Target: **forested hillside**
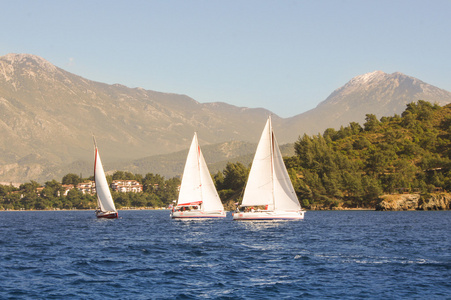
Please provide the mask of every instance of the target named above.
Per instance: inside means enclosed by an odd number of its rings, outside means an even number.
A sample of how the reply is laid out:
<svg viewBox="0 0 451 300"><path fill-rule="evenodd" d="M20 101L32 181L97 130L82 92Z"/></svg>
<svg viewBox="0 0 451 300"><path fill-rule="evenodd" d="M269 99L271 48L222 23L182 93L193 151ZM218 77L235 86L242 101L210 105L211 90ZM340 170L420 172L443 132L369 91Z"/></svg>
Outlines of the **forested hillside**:
<svg viewBox="0 0 451 300"><path fill-rule="evenodd" d="M383 117L379 119L374 114L367 114L363 126L354 122L337 130L329 128L322 134L312 136L302 135L295 144L295 155L284 159L302 207L309 209L330 209L335 207L352 208L374 208L383 194L416 192L423 194L451 190L451 104L444 107L420 100L417 103L409 103L401 116ZM235 202L241 199L249 168L239 163L229 163L223 172L219 172L214 176L221 199L231 199Z"/></svg>
<svg viewBox="0 0 451 300"><path fill-rule="evenodd" d="M335 207L352 208L375 208L382 194L409 193L426 194L451 190L451 104L443 107L422 100L416 103L409 103L402 114L378 119L374 114L367 114L363 126L354 122L338 130L328 129L322 134L312 136L304 135L294 144L295 156L283 158L302 206L307 209L331 209ZM44 189L37 193L38 184L34 182L24 184L18 189L8 186L0 186L0 208L9 209L95 208L95 198L75 190L70 191L67 196L60 196L63 191L62 186L58 181L47 181ZM116 171L112 176L108 176L108 182L117 179L133 179L143 185L143 193L112 193L118 207L158 207L170 205L177 196L177 187L180 183L180 179L176 177L167 180L162 176L149 173L144 176L128 172ZM239 162L229 162L223 170L213 175L218 192L227 209L233 209L236 201L240 202L246 182L250 167ZM76 184L85 180L73 174L69 174L62 178L62 184Z"/></svg>
<svg viewBox="0 0 451 300"><path fill-rule="evenodd" d="M363 127L357 123L351 123L346 127L342 127L338 130L328 129L321 135L312 136L304 135L295 144L296 156L287 159L286 163L292 174L298 196L304 207L331 207L341 205L345 207L374 207L380 195L384 194L410 192L427 193L446 190L451 190L451 141L451 104L443 107L422 101L410 103L402 114L378 119L375 115L367 114Z"/></svg>

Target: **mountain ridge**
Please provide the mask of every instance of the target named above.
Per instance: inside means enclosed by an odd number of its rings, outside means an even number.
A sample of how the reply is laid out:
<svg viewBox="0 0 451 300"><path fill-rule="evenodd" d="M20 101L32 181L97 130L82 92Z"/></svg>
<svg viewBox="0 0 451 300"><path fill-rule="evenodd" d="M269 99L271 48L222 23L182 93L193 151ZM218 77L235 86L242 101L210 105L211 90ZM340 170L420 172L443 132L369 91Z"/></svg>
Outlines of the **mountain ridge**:
<svg viewBox="0 0 451 300"><path fill-rule="evenodd" d="M357 76L343 86L337 89L314 109L288 118L281 118L263 108L238 107L223 102L200 103L186 95L159 92L140 88L130 88L120 84L111 85L86 79L57 67L41 57L29 54L9 54L0 57L0 168L0 181L48 180L59 174L57 170L77 162L91 160L93 148L91 134L95 134L105 164L113 165L117 162L127 162L130 167L133 161L141 158L178 152L188 148L194 131L198 132L201 147L236 141L256 144L268 115L272 115L275 130L279 144L292 143L304 133L315 134L331 127L337 128L352 121L362 122L366 113L374 113L379 117L404 111L406 103L421 99L444 104L451 102L451 93L444 91L401 73L388 74L378 71ZM231 153L229 159L238 156ZM379 103L376 107L371 102Z"/></svg>

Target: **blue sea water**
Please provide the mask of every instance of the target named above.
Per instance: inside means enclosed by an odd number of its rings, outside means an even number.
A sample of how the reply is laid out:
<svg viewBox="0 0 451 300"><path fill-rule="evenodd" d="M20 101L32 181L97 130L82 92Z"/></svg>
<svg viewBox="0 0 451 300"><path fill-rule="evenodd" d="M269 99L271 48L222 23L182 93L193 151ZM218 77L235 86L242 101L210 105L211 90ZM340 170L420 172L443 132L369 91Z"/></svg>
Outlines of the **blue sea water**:
<svg viewBox="0 0 451 300"><path fill-rule="evenodd" d="M0 299L193 299L206 298L237 299L276 299L311 298L352 299L451 299L451 211L418 212L332 211L308 211L303 221L231 221L231 214L222 220L170 220L169 211L119 211L120 219L112 220L96 219L93 211L45 211L41 212L0 212Z"/></svg>

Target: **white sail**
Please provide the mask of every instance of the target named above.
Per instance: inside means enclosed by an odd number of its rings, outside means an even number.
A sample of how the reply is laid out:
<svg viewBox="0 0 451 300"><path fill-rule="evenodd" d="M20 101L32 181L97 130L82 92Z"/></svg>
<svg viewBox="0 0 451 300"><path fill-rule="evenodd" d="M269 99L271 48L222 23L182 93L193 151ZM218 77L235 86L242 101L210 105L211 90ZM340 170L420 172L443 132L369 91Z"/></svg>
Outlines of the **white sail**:
<svg viewBox="0 0 451 300"><path fill-rule="evenodd" d="M204 211L224 210L223 206L218 195L204 158L202 152L198 143L197 134L195 133L190 147L185 166L180 189L177 205L194 205L202 203L201 210Z"/></svg>
<svg viewBox="0 0 451 300"><path fill-rule="evenodd" d="M268 120L262 134L254 157L243 197L242 206L252 206L267 205L272 210L274 207L273 187L272 176L272 157L271 144L270 125L270 121Z"/></svg>
<svg viewBox="0 0 451 300"><path fill-rule="evenodd" d="M290 179L285 166L280 152L279 147L274 135L270 118L268 118L257 148L243 197L242 206L268 206L268 210L300 210L301 208Z"/></svg>
<svg viewBox="0 0 451 300"><path fill-rule="evenodd" d="M200 173L201 179L202 197L203 201L202 210L205 211L223 211L224 209L223 205L220 199L215 186L202 153L199 146L199 153ZM197 142L197 136L196 139Z"/></svg>
<svg viewBox="0 0 451 300"><path fill-rule="evenodd" d="M106 212L110 211L111 212L116 212L116 210L109 188L106 178L102 163L101 162L99 152L96 146L95 149L95 156L94 173L94 177L96 189L98 206L99 206L101 211Z"/></svg>
<svg viewBox="0 0 451 300"><path fill-rule="evenodd" d="M280 151L277 141L273 132L272 133L273 141L274 169L274 173L273 177L274 183L274 188L275 210L282 210L286 211L291 210L300 210L301 208L296 194L289 176Z"/></svg>

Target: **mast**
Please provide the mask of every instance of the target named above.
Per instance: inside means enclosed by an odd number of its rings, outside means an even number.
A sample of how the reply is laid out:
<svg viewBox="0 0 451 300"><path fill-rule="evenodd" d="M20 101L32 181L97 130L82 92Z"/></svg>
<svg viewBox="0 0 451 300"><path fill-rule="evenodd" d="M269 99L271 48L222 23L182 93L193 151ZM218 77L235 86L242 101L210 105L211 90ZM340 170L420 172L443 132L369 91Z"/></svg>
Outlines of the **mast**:
<svg viewBox="0 0 451 300"><path fill-rule="evenodd" d="M101 204L98 193L97 192L97 187L96 170L97 160L98 154L98 150L95 137L94 134L92 135L94 144L95 150L94 170L94 183L96 187L96 193L97 203L97 207L101 209Z"/></svg>
<svg viewBox="0 0 451 300"><path fill-rule="evenodd" d="M197 136L197 132L195 132L196 144L197 149L196 154L197 155L196 160L198 170L197 174L199 178L200 186L199 185L201 201L201 204L198 206L203 207L203 193L202 184L203 182L201 173L200 158L200 148Z"/></svg>
<svg viewBox="0 0 451 300"><path fill-rule="evenodd" d="M270 162L271 168L270 177L272 185L272 199L273 203L274 211L276 210L275 195L275 191L274 172L274 136L272 127L271 116L269 116L269 125L270 145Z"/></svg>
<svg viewBox="0 0 451 300"><path fill-rule="evenodd" d="M97 147L95 137L93 134L93 140L95 149L94 153L95 152L94 168L94 183L96 179L96 171L97 155Z"/></svg>

